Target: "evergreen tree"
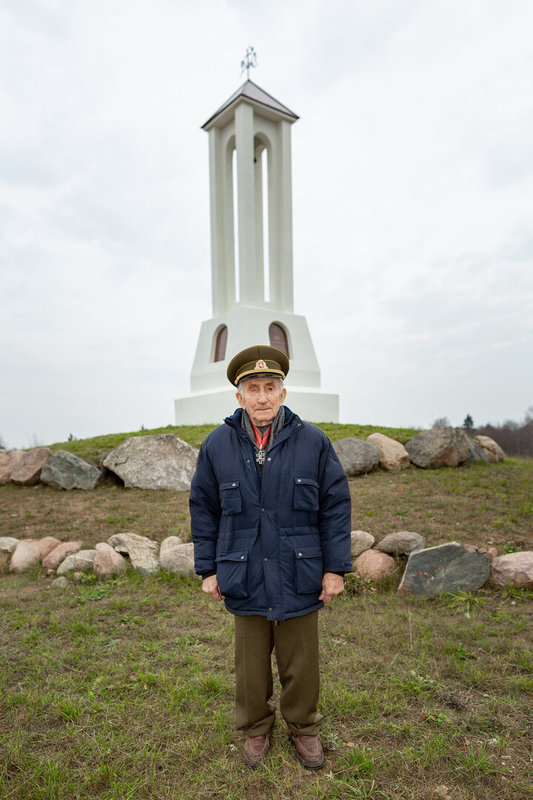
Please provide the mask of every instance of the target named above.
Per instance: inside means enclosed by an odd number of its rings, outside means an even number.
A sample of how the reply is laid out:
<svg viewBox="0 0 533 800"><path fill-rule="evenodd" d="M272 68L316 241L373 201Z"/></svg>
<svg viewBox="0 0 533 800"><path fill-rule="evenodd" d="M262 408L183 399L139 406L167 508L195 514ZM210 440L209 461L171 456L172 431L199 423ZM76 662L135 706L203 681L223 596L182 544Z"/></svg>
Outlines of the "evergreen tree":
<svg viewBox="0 0 533 800"><path fill-rule="evenodd" d="M463 428L466 430L471 430L474 428L474 424L472 416L469 414L467 414L464 420L463 424Z"/></svg>

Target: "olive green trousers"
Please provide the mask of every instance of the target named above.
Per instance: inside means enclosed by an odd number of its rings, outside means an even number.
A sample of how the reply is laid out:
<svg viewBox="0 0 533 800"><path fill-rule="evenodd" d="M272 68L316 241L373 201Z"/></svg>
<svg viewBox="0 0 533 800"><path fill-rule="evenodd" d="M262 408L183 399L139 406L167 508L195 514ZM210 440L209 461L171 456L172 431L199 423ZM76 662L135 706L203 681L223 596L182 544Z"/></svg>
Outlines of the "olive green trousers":
<svg viewBox="0 0 533 800"><path fill-rule="evenodd" d="M309 614L276 623L268 620L262 616L235 616L236 726L248 736L257 736L270 733L275 722L275 706L273 702L272 652L274 651L281 685L280 700L280 712L288 725L296 734L316 735L323 719L317 712L319 693L318 610Z"/></svg>

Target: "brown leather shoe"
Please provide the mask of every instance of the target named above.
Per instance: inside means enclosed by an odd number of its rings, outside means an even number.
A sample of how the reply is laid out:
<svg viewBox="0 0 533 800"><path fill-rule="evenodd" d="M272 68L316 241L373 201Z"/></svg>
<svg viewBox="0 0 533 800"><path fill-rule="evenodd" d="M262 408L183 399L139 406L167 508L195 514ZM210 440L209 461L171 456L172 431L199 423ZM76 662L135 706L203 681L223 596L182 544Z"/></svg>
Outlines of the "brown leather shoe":
<svg viewBox="0 0 533 800"><path fill-rule="evenodd" d="M257 768L267 753L270 746L270 734L263 735L252 737L246 737L244 748L244 759L247 766L253 769Z"/></svg>
<svg viewBox="0 0 533 800"><path fill-rule="evenodd" d="M320 769L325 765L325 759L323 749L320 740L318 736L302 735L297 735L289 729L289 737L295 747L297 758L303 766L307 769L315 770Z"/></svg>

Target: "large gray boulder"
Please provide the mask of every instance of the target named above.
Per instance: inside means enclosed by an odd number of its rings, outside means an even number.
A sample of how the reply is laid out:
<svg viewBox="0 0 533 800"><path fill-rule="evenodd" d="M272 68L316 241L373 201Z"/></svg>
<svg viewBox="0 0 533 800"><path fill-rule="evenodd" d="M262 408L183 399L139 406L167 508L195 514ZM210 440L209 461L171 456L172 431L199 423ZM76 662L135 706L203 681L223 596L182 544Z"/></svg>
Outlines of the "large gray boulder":
<svg viewBox="0 0 533 800"><path fill-rule="evenodd" d="M338 441L333 444L334 449L347 476L350 477L359 475L370 472L378 466L379 460L379 452L376 446L366 441L350 437Z"/></svg>
<svg viewBox="0 0 533 800"><path fill-rule="evenodd" d="M367 436L367 441L377 447L379 455L379 463L380 467L387 470L396 471L410 467L410 460L409 455L405 448L402 444L383 434L378 433L374 433Z"/></svg>
<svg viewBox="0 0 533 800"><path fill-rule="evenodd" d="M482 435L477 435L474 440L484 451L487 457L487 460L494 463L505 459L505 453L498 443L490 437Z"/></svg>
<svg viewBox="0 0 533 800"><path fill-rule="evenodd" d="M467 460L469 455L468 439L462 429L450 427L442 427L422 432L411 439L405 446L412 463L421 468L455 467Z"/></svg>
<svg viewBox="0 0 533 800"><path fill-rule="evenodd" d="M51 455L51 450L47 447L39 447L24 452L20 460L11 473L11 481L21 485L34 485L39 482L42 468Z"/></svg>
<svg viewBox="0 0 533 800"><path fill-rule="evenodd" d="M60 450L52 454L43 467L41 473L41 482L58 488L67 490L74 489L91 490L95 488L102 475L101 470L67 451Z"/></svg>
<svg viewBox="0 0 533 800"><path fill-rule="evenodd" d="M159 570L159 545L147 537L131 532L124 532L110 536L107 543L119 553L129 558L132 565L140 574L145 575L156 574Z"/></svg>
<svg viewBox="0 0 533 800"><path fill-rule="evenodd" d="M455 542L453 542L413 552L409 557L398 591L399 596L414 594L429 597L434 597L442 593L468 592L480 588L488 579L491 561L490 556L476 552L474 548L467 548Z"/></svg>
<svg viewBox="0 0 533 800"><path fill-rule="evenodd" d="M191 482L196 466L198 451L188 444L172 434L131 437L123 442L103 459L103 466L120 477L127 488L158 489L181 491L190 491Z"/></svg>
<svg viewBox="0 0 533 800"><path fill-rule="evenodd" d="M521 552L511 553L496 557L492 561L492 579L495 584L501 586L510 585L527 588L533 588L533 551L523 551Z"/></svg>

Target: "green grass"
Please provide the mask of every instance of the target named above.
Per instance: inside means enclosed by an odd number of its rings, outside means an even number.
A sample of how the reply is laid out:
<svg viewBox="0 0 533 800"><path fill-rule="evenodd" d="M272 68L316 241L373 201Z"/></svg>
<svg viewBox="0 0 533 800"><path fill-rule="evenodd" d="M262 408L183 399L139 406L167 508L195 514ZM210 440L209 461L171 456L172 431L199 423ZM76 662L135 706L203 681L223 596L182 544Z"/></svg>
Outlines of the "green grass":
<svg viewBox="0 0 533 800"><path fill-rule="evenodd" d="M485 590L467 617L461 599L454 606L447 597L435 601L399 600L391 588L340 598L320 615L322 682L320 709L326 716L322 737L326 750L326 768L317 774L304 771L296 762L280 719L275 729L273 747L266 764L253 773L242 765L242 738L233 728L233 628L231 615L201 594L197 581L167 575L142 579L130 573L103 585L91 578L60 592L49 589L47 579L35 575L5 576L0 585L2 658L0 664L0 797L4 800L54 800L67 796L73 800L149 800L233 798L400 798L419 800L435 797L436 786L449 786L450 796L470 800L515 800L529 796L531 762L530 697L522 682L531 666L530 616L533 605L525 592L514 604L495 591ZM472 681L471 664L483 677Z"/></svg>

